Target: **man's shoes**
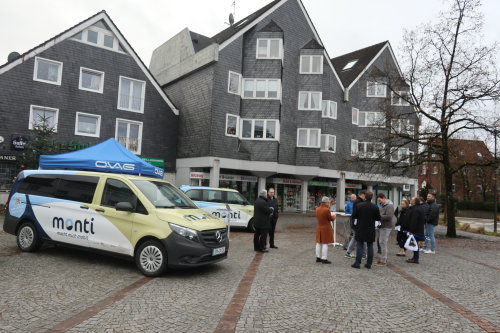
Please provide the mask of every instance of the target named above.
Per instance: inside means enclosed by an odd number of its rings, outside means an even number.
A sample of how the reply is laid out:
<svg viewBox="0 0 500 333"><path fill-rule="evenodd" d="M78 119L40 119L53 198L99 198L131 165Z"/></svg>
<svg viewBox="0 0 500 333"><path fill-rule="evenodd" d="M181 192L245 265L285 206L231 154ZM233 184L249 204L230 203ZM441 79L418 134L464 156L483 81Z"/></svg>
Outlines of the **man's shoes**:
<svg viewBox="0 0 500 333"><path fill-rule="evenodd" d="M349 253L346 252L345 257L348 258L354 258L355 256L353 254Z"/></svg>
<svg viewBox="0 0 500 333"><path fill-rule="evenodd" d="M277 249L278 249L278 247L273 245L271 246L270 247L270 248Z"/></svg>
<svg viewBox="0 0 500 333"><path fill-rule="evenodd" d="M360 265L353 264L353 265L350 266L357 269L360 269Z"/></svg>
<svg viewBox="0 0 500 333"><path fill-rule="evenodd" d="M330 261L326 259L322 259L321 262L324 264L331 264L331 261Z"/></svg>
<svg viewBox="0 0 500 333"><path fill-rule="evenodd" d="M377 261L375 264L375 266L380 266L384 267L382 266L387 266L387 263L385 262Z"/></svg>
<svg viewBox="0 0 500 333"><path fill-rule="evenodd" d="M371 266L367 264L365 264L364 267L368 269L371 269Z"/></svg>
<svg viewBox="0 0 500 333"><path fill-rule="evenodd" d="M428 254L435 254L435 251L429 250L424 250L423 253Z"/></svg>
<svg viewBox="0 0 500 333"><path fill-rule="evenodd" d="M263 250L258 250L258 252L265 253L269 252L269 250L265 249L261 249Z"/></svg>
<svg viewBox="0 0 500 333"><path fill-rule="evenodd" d="M422 252L426 251L426 249L424 248L419 248L419 251Z"/></svg>
<svg viewBox="0 0 500 333"><path fill-rule="evenodd" d="M398 256L406 256L406 251L404 249L400 249L399 253L395 254Z"/></svg>
<svg viewBox="0 0 500 333"><path fill-rule="evenodd" d="M411 259L407 259L406 262L409 263L419 264L419 261L412 258Z"/></svg>
<svg viewBox="0 0 500 333"><path fill-rule="evenodd" d="M317 257L316 258L316 262L318 263L322 261L321 258Z"/></svg>

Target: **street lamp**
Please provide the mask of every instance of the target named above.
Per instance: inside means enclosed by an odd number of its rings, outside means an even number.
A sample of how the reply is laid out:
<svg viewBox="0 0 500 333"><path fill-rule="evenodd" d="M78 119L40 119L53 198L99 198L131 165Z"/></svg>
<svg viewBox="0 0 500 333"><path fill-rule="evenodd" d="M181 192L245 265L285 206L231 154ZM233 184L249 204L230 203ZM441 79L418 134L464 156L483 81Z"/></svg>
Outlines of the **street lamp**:
<svg viewBox="0 0 500 333"><path fill-rule="evenodd" d="M497 179L499 175L498 171L499 167L497 159L497 142L498 128L500 124L500 123L499 119L493 124L494 128L494 233L497 233L497 219L498 207L497 186Z"/></svg>

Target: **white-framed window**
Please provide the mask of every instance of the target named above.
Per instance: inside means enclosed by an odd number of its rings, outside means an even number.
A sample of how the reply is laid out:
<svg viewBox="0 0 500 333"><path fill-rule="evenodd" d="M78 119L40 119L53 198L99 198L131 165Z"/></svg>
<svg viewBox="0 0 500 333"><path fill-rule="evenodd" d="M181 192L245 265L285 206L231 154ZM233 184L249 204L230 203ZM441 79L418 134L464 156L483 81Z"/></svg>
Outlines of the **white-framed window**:
<svg viewBox="0 0 500 333"><path fill-rule="evenodd" d="M455 184L452 184L452 192L455 192L456 191L456 187Z"/></svg>
<svg viewBox="0 0 500 333"><path fill-rule="evenodd" d="M322 117L325 118L337 119L337 104L335 101L323 100L322 103Z"/></svg>
<svg viewBox="0 0 500 333"><path fill-rule="evenodd" d="M240 138L243 140L272 140L276 141L279 140L279 121L275 119L241 119L241 131Z"/></svg>
<svg viewBox="0 0 500 333"><path fill-rule="evenodd" d="M101 116L99 115L85 113L81 112L77 112L75 122L75 135L87 136L94 137L100 137L100 130Z"/></svg>
<svg viewBox="0 0 500 333"><path fill-rule="evenodd" d="M145 88L146 84L145 81L130 78L122 76L120 76L119 86L118 103L118 109L123 110L144 113L144 108Z"/></svg>
<svg viewBox="0 0 500 333"><path fill-rule="evenodd" d="M321 55L301 55L300 58L300 68L299 73L302 74L323 74L323 56Z"/></svg>
<svg viewBox="0 0 500 333"><path fill-rule="evenodd" d="M358 61L360 59L356 59L356 60L349 61L343 68L342 70L345 71L343 70L348 70L352 68Z"/></svg>
<svg viewBox="0 0 500 333"><path fill-rule="evenodd" d="M410 152L409 148L405 148L399 147L401 148L393 148L395 147L391 148L390 159L391 162L408 163L410 163L411 152Z"/></svg>
<svg viewBox="0 0 500 333"><path fill-rule="evenodd" d="M354 139L351 139L351 156L355 156L358 155L359 151L359 141Z"/></svg>
<svg viewBox="0 0 500 333"><path fill-rule="evenodd" d="M240 117L235 115L230 114L226 114L226 120L225 135L227 136L238 137L239 133L239 127Z"/></svg>
<svg viewBox="0 0 500 333"><path fill-rule="evenodd" d="M62 62L52 60L39 57L35 57L34 68L33 80L46 83L57 85L61 85L62 74L63 64Z"/></svg>
<svg viewBox="0 0 500 333"><path fill-rule="evenodd" d="M431 173L435 174L438 174L438 167L439 166L435 165L433 167L433 172Z"/></svg>
<svg viewBox="0 0 500 333"><path fill-rule="evenodd" d="M359 157L364 158L380 158L384 156L385 143L375 142L359 142L358 147L358 153Z"/></svg>
<svg viewBox="0 0 500 333"><path fill-rule="evenodd" d="M104 78L104 72L91 69L82 67L80 67L79 89L88 91L101 93L103 92Z"/></svg>
<svg viewBox="0 0 500 333"><path fill-rule="evenodd" d="M55 108L43 107L45 106L30 105L30 110L29 123L28 127L31 131L35 126L40 126L44 124L49 128L54 129L52 130L57 131L58 123L58 117L59 109Z"/></svg>
<svg viewBox="0 0 500 333"><path fill-rule="evenodd" d="M385 84L381 82L367 81L367 97L386 97L386 84Z"/></svg>
<svg viewBox="0 0 500 333"><path fill-rule="evenodd" d="M422 175L427 175L427 165L425 162L423 165L422 163L421 174Z"/></svg>
<svg viewBox="0 0 500 333"><path fill-rule="evenodd" d="M143 122L141 122L124 119L117 118L116 121L115 139L121 143L125 147L132 152L136 154L141 154Z"/></svg>
<svg viewBox="0 0 500 333"><path fill-rule="evenodd" d="M357 125L359 124L359 109L353 107L352 110L352 124Z"/></svg>
<svg viewBox="0 0 500 333"><path fill-rule="evenodd" d="M125 53L118 40L111 31L102 28L97 26L92 26L74 35L72 39L83 43L88 44L95 46L100 47L122 53Z"/></svg>
<svg viewBox="0 0 500 333"><path fill-rule="evenodd" d="M228 92L234 94L240 95L241 91L240 89L241 85L242 75L238 73L230 71L229 70L228 79Z"/></svg>
<svg viewBox="0 0 500 333"><path fill-rule="evenodd" d="M336 151L336 136L334 135L325 134L321 134L321 138L320 151L324 152L328 152L335 153Z"/></svg>
<svg viewBox="0 0 500 333"><path fill-rule="evenodd" d="M391 122L391 133L404 134L411 135L409 136L414 136L415 134L415 126L411 124L410 123L408 119L392 119Z"/></svg>
<svg viewBox="0 0 500 333"><path fill-rule="evenodd" d="M243 78L243 98L248 99L280 99L281 83L279 79L255 79Z"/></svg>
<svg viewBox="0 0 500 333"><path fill-rule="evenodd" d="M298 128L297 131L297 147L316 148L320 148L320 143L321 129L313 128Z"/></svg>
<svg viewBox="0 0 500 333"><path fill-rule="evenodd" d="M298 104L298 109L301 110L316 110L321 111L322 109L322 92L306 91L300 91L299 93Z"/></svg>
<svg viewBox="0 0 500 333"><path fill-rule="evenodd" d="M391 105L398 106L407 106L411 104L408 101L410 97L408 92L406 91L397 91L395 92L391 92Z"/></svg>
<svg viewBox="0 0 500 333"><path fill-rule="evenodd" d="M257 40L256 59L282 59L282 53L283 43L282 39L273 38L269 38L265 39L259 38Z"/></svg>
<svg viewBox="0 0 500 333"><path fill-rule="evenodd" d="M385 127L385 113L383 112L374 112L362 111L360 112L359 113L359 117L358 126L361 127Z"/></svg>

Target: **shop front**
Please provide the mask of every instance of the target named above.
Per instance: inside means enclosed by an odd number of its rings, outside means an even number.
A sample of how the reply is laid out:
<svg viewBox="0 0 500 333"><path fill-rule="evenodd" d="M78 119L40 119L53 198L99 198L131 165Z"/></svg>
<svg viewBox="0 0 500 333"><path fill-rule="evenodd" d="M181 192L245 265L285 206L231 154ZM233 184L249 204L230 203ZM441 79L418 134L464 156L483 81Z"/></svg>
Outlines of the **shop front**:
<svg viewBox="0 0 500 333"><path fill-rule="evenodd" d="M276 195L282 212L297 212L301 210L301 189L303 185L303 181L298 179L288 178L268 178L266 188L270 188L271 187L275 188Z"/></svg>
<svg viewBox="0 0 500 333"><path fill-rule="evenodd" d="M335 211L337 210L335 206L337 190L337 183L333 181L317 180L312 180L308 182L308 198L307 211L315 211L316 207L320 206L322 197L326 196L330 198L330 202L332 206L332 210Z"/></svg>

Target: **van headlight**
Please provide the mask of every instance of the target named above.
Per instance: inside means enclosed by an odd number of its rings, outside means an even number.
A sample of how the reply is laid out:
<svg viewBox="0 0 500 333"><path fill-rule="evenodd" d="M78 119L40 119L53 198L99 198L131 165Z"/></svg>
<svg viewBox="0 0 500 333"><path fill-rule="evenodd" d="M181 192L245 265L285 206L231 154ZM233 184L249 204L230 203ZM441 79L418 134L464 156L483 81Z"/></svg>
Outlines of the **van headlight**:
<svg viewBox="0 0 500 333"><path fill-rule="evenodd" d="M181 236L193 241L199 242L198 234L197 231L186 227L181 226L171 223L169 223L169 225L172 230L172 231Z"/></svg>

